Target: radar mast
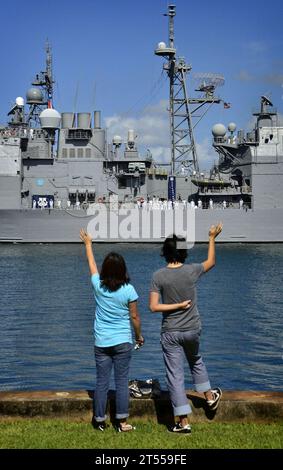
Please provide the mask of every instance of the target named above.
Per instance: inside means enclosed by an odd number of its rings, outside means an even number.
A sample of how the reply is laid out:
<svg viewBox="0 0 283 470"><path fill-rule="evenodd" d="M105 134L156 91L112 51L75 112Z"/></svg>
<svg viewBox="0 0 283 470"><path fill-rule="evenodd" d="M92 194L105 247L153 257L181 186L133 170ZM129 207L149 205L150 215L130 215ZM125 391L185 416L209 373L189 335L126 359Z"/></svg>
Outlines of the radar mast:
<svg viewBox="0 0 283 470"><path fill-rule="evenodd" d="M29 109L27 116L26 121L29 125L33 125L36 127L40 126L39 115L46 107L52 109L53 107L53 84L55 83L53 79L52 60L52 52L51 47L48 41L46 41L45 49L46 53L46 65L45 70L40 72L36 74L35 78L32 83L33 87L28 90L26 96Z"/></svg>
<svg viewBox="0 0 283 470"><path fill-rule="evenodd" d="M163 57L168 60L163 65L163 69L166 71L169 78L170 88L169 108L170 122L171 148L171 175L179 174L181 168L185 167L189 170L199 173L199 165L196 144L194 134L194 128L200 121L209 109L204 109L202 115L196 116L195 112L200 110L204 105L211 105L215 103L220 103L222 100L214 95L215 88L224 83L224 77L214 74L200 74L201 82L196 90L203 94L198 98L190 98L187 91L186 78L187 73L191 71L192 67L186 63L184 58L176 56L176 50L174 44L174 17L176 14L176 6L171 3L168 7L168 12L163 15L168 17L169 27L169 47L163 42L159 43L155 52L156 55ZM198 117L197 123L193 125L193 117Z"/></svg>
<svg viewBox="0 0 283 470"><path fill-rule="evenodd" d="M55 83L53 79L53 75L52 54L52 48L47 39L45 46L46 56L46 71L41 71L38 75L37 73L35 79L32 83L33 86L37 86L42 88L44 95L45 101L48 106L48 108L52 108L53 94L53 84Z"/></svg>

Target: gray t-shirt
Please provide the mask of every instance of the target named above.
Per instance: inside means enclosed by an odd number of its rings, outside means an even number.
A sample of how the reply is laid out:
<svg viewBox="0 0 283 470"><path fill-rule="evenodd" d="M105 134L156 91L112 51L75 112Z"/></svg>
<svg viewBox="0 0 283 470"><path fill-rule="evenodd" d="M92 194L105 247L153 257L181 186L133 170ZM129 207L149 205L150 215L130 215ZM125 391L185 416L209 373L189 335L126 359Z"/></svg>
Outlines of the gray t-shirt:
<svg viewBox="0 0 283 470"><path fill-rule="evenodd" d="M160 293L163 304L179 303L186 300L192 300L191 306L185 310L176 310L163 313L162 327L161 331L177 331L196 330L201 328L200 316L197 307L197 300L196 283L201 275L205 272L202 264L184 264L177 268L170 268L166 267L156 271L153 275L150 291Z"/></svg>

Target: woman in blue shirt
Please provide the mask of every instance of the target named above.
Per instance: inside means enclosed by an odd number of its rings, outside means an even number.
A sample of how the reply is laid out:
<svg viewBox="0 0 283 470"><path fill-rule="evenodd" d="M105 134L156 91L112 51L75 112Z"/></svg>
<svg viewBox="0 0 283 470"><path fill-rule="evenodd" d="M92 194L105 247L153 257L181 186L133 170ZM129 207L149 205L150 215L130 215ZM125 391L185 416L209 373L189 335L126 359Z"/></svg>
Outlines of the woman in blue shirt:
<svg viewBox="0 0 283 470"><path fill-rule="evenodd" d="M116 390L116 412L117 428L118 432L130 431L135 428L127 423L129 403L129 392L128 388L129 374L129 368L132 351L132 343L131 322L134 329L136 344L142 345L144 340L141 334L141 327L137 304L138 296L134 288L130 283L124 258L119 254L112 252L107 255L103 262L100 275L97 268L92 249L92 237L82 229L80 233L80 238L85 244L87 258L89 266L96 304L94 327L96 371L96 389L94 399L94 415L96 427L103 431L105 427L107 399L111 372L113 365Z"/></svg>

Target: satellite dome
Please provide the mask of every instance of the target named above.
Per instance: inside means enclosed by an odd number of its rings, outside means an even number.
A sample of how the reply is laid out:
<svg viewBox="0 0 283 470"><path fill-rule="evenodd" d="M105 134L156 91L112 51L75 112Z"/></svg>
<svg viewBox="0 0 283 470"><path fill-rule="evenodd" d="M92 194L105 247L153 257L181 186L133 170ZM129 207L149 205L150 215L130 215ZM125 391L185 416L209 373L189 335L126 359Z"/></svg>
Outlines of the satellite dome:
<svg viewBox="0 0 283 470"><path fill-rule="evenodd" d="M43 95L40 89L38 88L31 88L27 91L26 95L26 99L28 104L42 104L43 100Z"/></svg>
<svg viewBox="0 0 283 470"><path fill-rule="evenodd" d="M237 126L236 125L234 122L232 122L228 124L228 129L230 132L234 132L235 131Z"/></svg>
<svg viewBox="0 0 283 470"><path fill-rule="evenodd" d="M214 137L224 137L226 133L226 128L223 124L219 123L216 123L212 128L212 133Z"/></svg>
<svg viewBox="0 0 283 470"><path fill-rule="evenodd" d="M159 42L157 46L157 49L165 49L166 47L166 43L164 42Z"/></svg>
<svg viewBox="0 0 283 470"><path fill-rule="evenodd" d="M118 135L114 135L112 142L113 142L113 145L118 146L120 146L122 144L122 140L121 136Z"/></svg>
<svg viewBox="0 0 283 470"><path fill-rule="evenodd" d="M55 129L60 127L61 115L59 112L54 109L48 109L50 108L43 110L39 116L40 121L41 125L42 128L46 128Z"/></svg>
<svg viewBox="0 0 283 470"><path fill-rule="evenodd" d="M24 107L24 98L22 97L17 97L15 101L15 102L18 107Z"/></svg>

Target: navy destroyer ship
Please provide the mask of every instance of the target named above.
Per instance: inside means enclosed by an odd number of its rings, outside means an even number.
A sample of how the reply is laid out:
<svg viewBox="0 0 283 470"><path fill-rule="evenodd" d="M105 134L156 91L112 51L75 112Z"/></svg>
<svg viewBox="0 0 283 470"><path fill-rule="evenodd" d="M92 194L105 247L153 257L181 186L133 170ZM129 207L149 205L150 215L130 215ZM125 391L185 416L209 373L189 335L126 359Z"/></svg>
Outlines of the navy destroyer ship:
<svg viewBox="0 0 283 470"><path fill-rule="evenodd" d="M251 132L237 131L234 122L225 127L221 122L212 127L213 146L218 155L218 162L208 173L202 172L194 135L195 120L200 121L210 107L224 102L214 94L217 86L223 83L223 77L213 74L200 74L196 98L189 95L186 78L192 67L178 56L174 44L174 29L175 5L169 5L167 13L169 28L169 43L160 42L154 52L163 59L163 68L169 79L169 116L171 143L171 160L166 164L157 164L149 153L142 155L138 152L134 130L129 128L126 143L118 134L108 143L106 130L101 126L101 112L59 112L53 108L53 90L54 86L51 47L46 44L46 68L36 76L24 99L18 96L8 114L8 124L0 128L0 242L79 242L79 231L82 226L90 231L95 240L107 242L159 242L173 231L183 232L191 242L206 242L209 225L221 221L225 225L218 242L283 242L283 127L279 125L278 114L269 98L262 95L259 108L255 114L255 127Z"/></svg>

